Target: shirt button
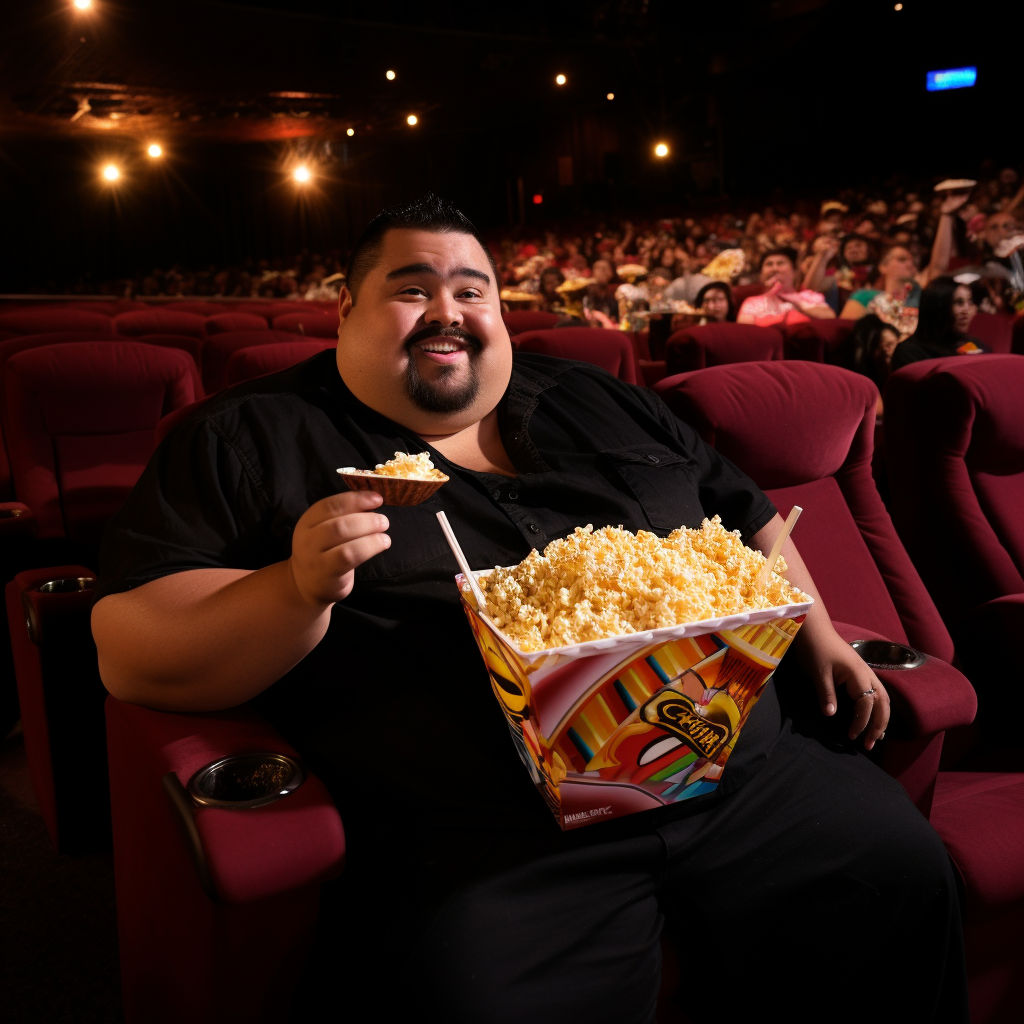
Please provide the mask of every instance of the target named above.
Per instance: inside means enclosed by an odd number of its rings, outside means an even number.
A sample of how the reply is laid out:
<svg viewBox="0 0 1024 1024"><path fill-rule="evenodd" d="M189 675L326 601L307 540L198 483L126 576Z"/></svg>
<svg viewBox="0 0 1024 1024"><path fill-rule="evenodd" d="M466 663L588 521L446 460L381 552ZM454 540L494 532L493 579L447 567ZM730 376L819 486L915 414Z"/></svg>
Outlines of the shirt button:
<svg viewBox="0 0 1024 1024"><path fill-rule="evenodd" d="M533 533L539 533L539 528L536 524L531 522L527 524L529 530Z"/></svg>
<svg viewBox="0 0 1024 1024"><path fill-rule="evenodd" d="M653 455L648 455L647 457L649 461L653 464L659 463L659 458Z"/></svg>
<svg viewBox="0 0 1024 1024"><path fill-rule="evenodd" d="M514 433L511 437L512 441L518 442L522 440L522 433Z"/></svg>
<svg viewBox="0 0 1024 1024"><path fill-rule="evenodd" d="M510 501L514 501L518 499L519 496L517 491L512 490L508 492L508 497Z"/></svg>
<svg viewBox="0 0 1024 1024"><path fill-rule="evenodd" d="M500 500L501 496L501 492L498 490L496 490L492 492L493 498L496 500Z"/></svg>

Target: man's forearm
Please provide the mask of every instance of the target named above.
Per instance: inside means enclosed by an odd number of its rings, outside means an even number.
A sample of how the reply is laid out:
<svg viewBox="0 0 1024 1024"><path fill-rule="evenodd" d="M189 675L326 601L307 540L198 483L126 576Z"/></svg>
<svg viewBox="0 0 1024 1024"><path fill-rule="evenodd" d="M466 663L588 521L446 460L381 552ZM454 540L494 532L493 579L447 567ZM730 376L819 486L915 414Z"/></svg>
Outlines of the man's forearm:
<svg viewBox="0 0 1024 1024"><path fill-rule="evenodd" d="M294 582L288 560L254 572L226 569L193 570L164 577L131 591L106 596L94 607L92 621L102 679L108 690L119 699L165 710L196 711L218 710L242 703L266 689L310 652L322 638L330 622L331 605L314 605L304 600Z"/></svg>

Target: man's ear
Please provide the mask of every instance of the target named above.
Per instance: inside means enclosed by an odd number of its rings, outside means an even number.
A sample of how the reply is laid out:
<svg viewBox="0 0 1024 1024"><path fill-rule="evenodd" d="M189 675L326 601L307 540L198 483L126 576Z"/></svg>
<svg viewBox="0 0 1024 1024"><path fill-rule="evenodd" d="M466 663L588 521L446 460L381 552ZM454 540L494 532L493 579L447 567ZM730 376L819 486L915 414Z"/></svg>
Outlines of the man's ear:
<svg viewBox="0 0 1024 1024"><path fill-rule="evenodd" d="M339 321L343 323L351 311L353 304L353 297L346 285L342 285L339 291Z"/></svg>

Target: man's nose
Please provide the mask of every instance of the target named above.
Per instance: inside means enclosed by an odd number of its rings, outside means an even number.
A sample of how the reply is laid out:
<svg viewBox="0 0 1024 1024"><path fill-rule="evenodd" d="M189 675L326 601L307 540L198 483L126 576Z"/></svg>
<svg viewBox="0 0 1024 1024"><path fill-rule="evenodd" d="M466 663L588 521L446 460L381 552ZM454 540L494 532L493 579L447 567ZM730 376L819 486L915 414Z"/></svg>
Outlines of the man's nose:
<svg viewBox="0 0 1024 1024"><path fill-rule="evenodd" d="M441 289L432 299L424 315L424 319L427 324L436 323L446 326L461 326L463 319L461 310L453 295Z"/></svg>

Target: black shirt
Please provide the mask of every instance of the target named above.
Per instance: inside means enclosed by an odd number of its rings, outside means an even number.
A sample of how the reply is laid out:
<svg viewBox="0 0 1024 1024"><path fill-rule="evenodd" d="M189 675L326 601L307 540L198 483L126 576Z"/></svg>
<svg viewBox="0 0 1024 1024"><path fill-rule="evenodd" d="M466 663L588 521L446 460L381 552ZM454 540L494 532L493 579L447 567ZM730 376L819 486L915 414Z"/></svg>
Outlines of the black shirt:
<svg viewBox="0 0 1024 1024"><path fill-rule="evenodd" d="M298 666L256 699L256 703L290 739L332 789L351 834L389 836L398 821L473 829L558 828L519 761L460 605L454 560L435 517L443 508L473 568L516 564L529 553L587 523L651 530L659 535L717 513L746 539L772 519L776 509L749 479L676 418L653 392L621 382L596 366L517 353L510 384L499 406L500 435L518 474L515 478L470 471L453 464L410 431L359 403L342 381L330 350L288 370L251 381L217 395L174 430L162 444L104 537L99 596L124 591L167 574L204 567L260 568L289 557L292 527L312 502L345 489L338 466L372 467L399 452L429 451L433 463L452 478L421 506L383 508L390 521L391 547L357 569L353 592L335 606L325 638Z"/></svg>

